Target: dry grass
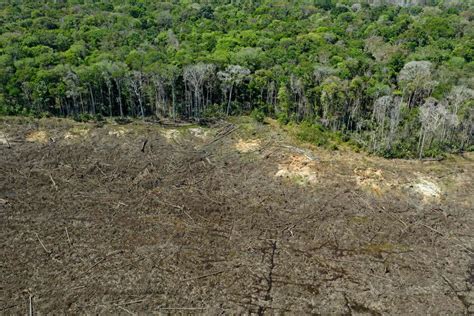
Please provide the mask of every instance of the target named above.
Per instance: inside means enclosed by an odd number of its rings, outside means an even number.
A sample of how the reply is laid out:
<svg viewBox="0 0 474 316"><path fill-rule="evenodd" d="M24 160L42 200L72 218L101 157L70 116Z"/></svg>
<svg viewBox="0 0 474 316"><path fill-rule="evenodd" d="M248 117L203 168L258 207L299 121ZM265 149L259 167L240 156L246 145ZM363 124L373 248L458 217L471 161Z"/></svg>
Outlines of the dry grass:
<svg viewBox="0 0 474 316"><path fill-rule="evenodd" d="M48 135L46 131L35 131L26 135L25 139L29 142L35 142L44 144L48 142Z"/></svg>

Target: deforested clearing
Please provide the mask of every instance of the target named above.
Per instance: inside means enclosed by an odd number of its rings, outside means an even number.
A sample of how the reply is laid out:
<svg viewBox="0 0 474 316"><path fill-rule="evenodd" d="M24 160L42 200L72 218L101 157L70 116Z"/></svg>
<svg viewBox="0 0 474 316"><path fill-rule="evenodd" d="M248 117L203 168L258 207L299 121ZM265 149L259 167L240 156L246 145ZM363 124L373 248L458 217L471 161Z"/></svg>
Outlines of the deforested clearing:
<svg viewBox="0 0 474 316"><path fill-rule="evenodd" d="M1 283L0 310L6 314L27 313L30 304L37 314L185 313L214 314L232 311L236 313L407 314L467 314L472 312L474 200L474 155L449 156L441 161L389 160L340 148L336 151L317 148L295 139L276 124L260 124L243 117L204 128L195 126L170 128L139 121L125 125L84 123L55 119L2 118L0 128L0 185Z"/></svg>

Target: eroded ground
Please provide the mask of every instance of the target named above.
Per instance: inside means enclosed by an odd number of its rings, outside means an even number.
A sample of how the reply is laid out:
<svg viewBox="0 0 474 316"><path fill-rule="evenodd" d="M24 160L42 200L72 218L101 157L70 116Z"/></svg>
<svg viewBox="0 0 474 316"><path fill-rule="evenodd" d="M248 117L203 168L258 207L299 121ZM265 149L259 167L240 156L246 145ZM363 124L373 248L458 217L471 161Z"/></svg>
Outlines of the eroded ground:
<svg viewBox="0 0 474 316"><path fill-rule="evenodd" d="M2 118L0 123L0 214L1 218L0 313L5 314L26 313L30 305L37 313L115 313L193 313L206 314L231 313L410 314L474 314L472 285L474 281L473 155L451 157L441 162L386 160L344 150L331 152L298 143L273 124L261 125L247 121L219 124L213 128L191 127L166 128L145 123L93 125L55 119L35 121L15 118Z"/></svg>

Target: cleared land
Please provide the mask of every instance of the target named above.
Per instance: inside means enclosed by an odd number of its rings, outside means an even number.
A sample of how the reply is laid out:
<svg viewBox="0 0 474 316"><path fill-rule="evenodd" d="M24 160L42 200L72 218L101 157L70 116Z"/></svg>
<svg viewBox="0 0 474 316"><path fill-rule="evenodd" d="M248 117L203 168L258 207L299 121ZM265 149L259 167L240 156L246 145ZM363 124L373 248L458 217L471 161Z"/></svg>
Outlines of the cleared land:
<svg viewBox="0 0 474 316"><path fill-rule="evenodd" d="M39 313L196 313L249 312L263 314L286 312L354 314L460 314L474 312L474 259L473 255L474 227L474 155L468 154L436 162L387 160L349 151L327 151L299 143L273 123L262 125L243 119L233 123L222 123L212 127L164 127L146 123L95 125L56 119L34 120L2 117L0 125L0 213L1 219L0 310L2 314L26 313L30 305Z"/></svg>

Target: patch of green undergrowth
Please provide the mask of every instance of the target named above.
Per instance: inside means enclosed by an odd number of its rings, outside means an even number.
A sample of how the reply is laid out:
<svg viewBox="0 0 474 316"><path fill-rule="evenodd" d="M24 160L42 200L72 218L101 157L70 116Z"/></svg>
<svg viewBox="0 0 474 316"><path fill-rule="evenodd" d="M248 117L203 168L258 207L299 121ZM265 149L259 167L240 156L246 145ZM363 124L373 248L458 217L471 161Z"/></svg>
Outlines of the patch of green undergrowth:
<svg viewBox="0 0 474 316"><path fill-rule="evenodd" d="M301 124L291 123L288 124L287 127L294 136L300 141L310 143L317 146L325 148L331 150L338 150L342 146L348 143L349 139L345 139L341 132L335 132L330 130L326 128L320 124L308 122L302 122Z"/></svg>

